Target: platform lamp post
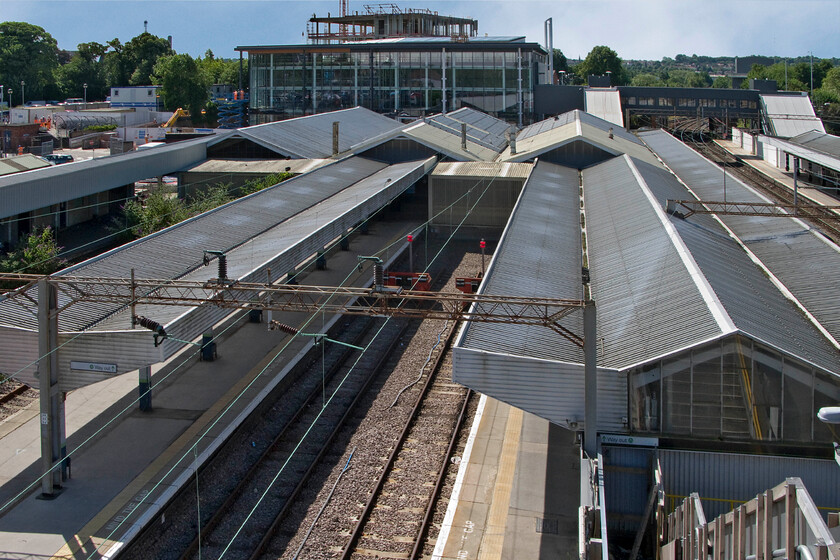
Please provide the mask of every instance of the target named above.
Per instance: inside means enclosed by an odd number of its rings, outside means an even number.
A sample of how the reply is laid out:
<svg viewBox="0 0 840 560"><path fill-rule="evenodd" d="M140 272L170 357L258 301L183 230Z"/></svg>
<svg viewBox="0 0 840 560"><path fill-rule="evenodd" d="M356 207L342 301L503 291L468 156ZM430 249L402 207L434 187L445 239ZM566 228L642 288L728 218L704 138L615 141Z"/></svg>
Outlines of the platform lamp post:
<svg viewBox="0 0 840 560"><path fill-rule="evenodd" d="M481 267L482 277L483 277L485 273L485 253L486 243L484 239L481 239L479 244L480 246L482 258L482 269Z"/></svg>
<svg viewBox="0 0 840 560"><path fill-rule="evenodd" d="M820 421L827 424L835 440L833 443L834 449L834 457L836 462L840 465L840 443L837 443L839 439L832 425L840 424L840 407L823 407L818 412L817 416Z"/></svg>
<svg viewBox="0 0 840 560"><path fill-rule="evenodd" d="M88 85L87 83L83 83L84 97L84 103L83 107L85 111L86 110L86 106L87 92Z"/></svg>
<svg viewBox="0 0 840 560"><path fill-rule="evenodd" d="M21 105L23 106L25 105L25 101L24 97L25 93L24 87L25 85L25 81L21 80L20 84L21 86Z"/></svg>

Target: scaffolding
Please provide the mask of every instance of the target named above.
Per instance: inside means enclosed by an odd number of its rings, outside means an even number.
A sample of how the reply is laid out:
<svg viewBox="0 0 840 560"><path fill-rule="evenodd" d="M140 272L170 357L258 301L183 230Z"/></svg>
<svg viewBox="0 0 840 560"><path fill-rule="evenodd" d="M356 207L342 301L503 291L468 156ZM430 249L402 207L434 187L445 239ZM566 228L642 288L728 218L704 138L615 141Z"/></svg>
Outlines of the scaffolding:
<svg viewBox="0 0 840 560"><path fill-rule="evenodd" d="M447 37L463 41L476 36L478 32L478 22L474 19L441 15L437 12L426 9L402 9L394 4L379 4L365 5L363 12L348 13L347 0L342 0L340 16L332 16L328 13L326 17L312 16L307 26L308 42L312 44L329 44L403 37Z"/></svg>

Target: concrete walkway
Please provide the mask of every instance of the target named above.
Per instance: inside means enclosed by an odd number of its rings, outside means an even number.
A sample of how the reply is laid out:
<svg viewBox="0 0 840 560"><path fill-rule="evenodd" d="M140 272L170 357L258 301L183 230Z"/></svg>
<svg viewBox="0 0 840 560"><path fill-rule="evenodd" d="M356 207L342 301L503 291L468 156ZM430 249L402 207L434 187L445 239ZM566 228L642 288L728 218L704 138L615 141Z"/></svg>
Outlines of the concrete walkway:
<svg viewBox="0 0 840 560"><path fill-rule="evenodd" d="M453 494L433 556L435 560L456 558L490 560L525 558L539 560L578 559L578 505L580 501L580 453L574 433L494 399L483 396L462 462Z"/></svg>

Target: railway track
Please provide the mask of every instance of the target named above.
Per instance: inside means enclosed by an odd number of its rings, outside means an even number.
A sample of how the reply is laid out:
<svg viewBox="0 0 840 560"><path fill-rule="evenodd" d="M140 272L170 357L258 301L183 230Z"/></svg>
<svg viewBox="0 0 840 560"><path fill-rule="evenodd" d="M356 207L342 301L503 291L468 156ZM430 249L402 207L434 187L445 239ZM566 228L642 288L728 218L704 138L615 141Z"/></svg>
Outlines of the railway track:
<svg viewBox="0 0 840 560"><path fill-rule="evenodd" d="M792 205L794 201L794 193L790 188L745 164L737 155L732 154L717 144L700 135L676 132L676 134L687 144L713 162L721 166L725 166L726 170L735 175L742 180L762 191L778 203ZM835 242L840 242L840 222L837 215L832 211L804 197L798 196L797 205L806 207L816 213L817 217L801 218L807 221L829 238Z"/></svg>
<svg viewBox="0 0 840 560"><path fill-rule="evenodd" d="M419 558L431 523L435 504L443 485L449 460L456 445L471 394L467 389L454 384L438 375L456 330L456 325L447 325L441 333L446 339L440 351L431 356L423 388L392 452L341 555L342 559L397 556L411 560Z"/></svg>
<svg viewBox="0 0 840 560"><path fill-rule="evenodd" d="M426 529L432 521L435 489L452 483L444 467L455 446L451 436L458 418L463 417L466 389L448 382L448 373L422 392L415 379L429 380L445 361L445 350L456 326L450 324L442 334L440 321L401 321L377 319L363 332L357 332L359 320L344 318L338 330L343 341L370 348L353 368L359 352L326 344L323 361L317 352L310 360L309 369L298 376L295 384L278 391L279 401L262 407L262 414L242 427L198 475L196 483L187 485L158 518L118 556L122 559L147 558L289 558L302 543L307 548L302 557L336 557L347 544L359 511L370 496L396 495L390 482L406 473L423 473L420 489L405 498L422 502L401 508L418 519L410 523L417 529L396 539L402 548L422 550ZM309 514L323 505L319 495L337 484L340 509L349 499L360 504L351 507L353 515L343 517L337 530L335 514L328 512L320 522L310 523ZM370 506L369 524L397 506L377 501ZM434 404L418 405L420 392L449 399L445 410ZM412 453L438 465L404 468ZM374 492L371 484L387 471L383 479L384 494ZM447 424L446 436L437 434L434 424ZM343 481L331 474L343 469L349 473ZM310 526L315 527L306 540L298 533ZM335 392L332 402L325 409L322 402ZM412 427L399 438L400 431L408 422ZM411 410L417 408L418 416L410 422ZM471 255L476 266L481 256ZM453 271L455 264L440 267ZM347 381L336 391L340 379ZM395 461L386 466L390 454Z"/></svg>

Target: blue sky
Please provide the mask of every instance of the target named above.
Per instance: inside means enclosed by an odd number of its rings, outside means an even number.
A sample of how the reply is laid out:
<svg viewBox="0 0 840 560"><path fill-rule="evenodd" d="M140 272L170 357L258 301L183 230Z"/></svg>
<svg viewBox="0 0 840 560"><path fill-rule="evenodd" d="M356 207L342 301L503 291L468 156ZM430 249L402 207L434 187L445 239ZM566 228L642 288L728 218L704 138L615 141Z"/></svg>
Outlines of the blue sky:
<svg viewBox="0 0 840 560"><path fill-rule="evenodd" d="M586 55L596 45L609 45L624 59L654 59L681 54L744 56L752 54L785 57L805 56L810 51L817 57L840 57L840 37L837 26L840 19L840 0L587 0L555 0L550 2L526 0L429 2L417 0L399 3L400 7L425 8L445 14L478 19L481 35L525 35L529 41L544 43L543 21L552 16L554 24L554 45L570 58ZM174 50L199 56L209 48L219 57L236 57L235 46L243 45L296 44L303 42L307 19L314 14L338 13L340 1L300 0L3 0L0 4L0 20L24 21L44 27L58 42L60 48L74 50L79 42L96 41L103 43L116 37L125 42L142 32L144 19L148 21L148 31L158 36L173 36ZM350 11L360 10L374 1L350 0Z"/></svg>

